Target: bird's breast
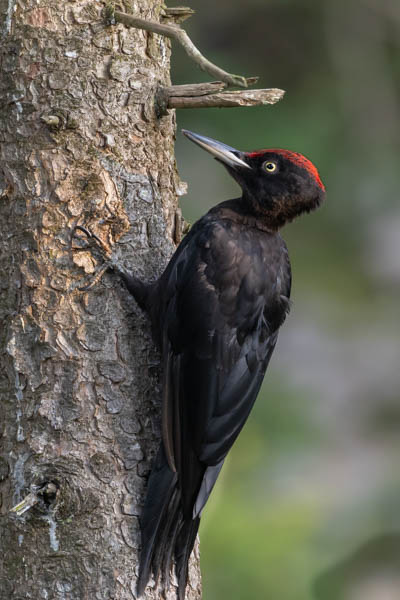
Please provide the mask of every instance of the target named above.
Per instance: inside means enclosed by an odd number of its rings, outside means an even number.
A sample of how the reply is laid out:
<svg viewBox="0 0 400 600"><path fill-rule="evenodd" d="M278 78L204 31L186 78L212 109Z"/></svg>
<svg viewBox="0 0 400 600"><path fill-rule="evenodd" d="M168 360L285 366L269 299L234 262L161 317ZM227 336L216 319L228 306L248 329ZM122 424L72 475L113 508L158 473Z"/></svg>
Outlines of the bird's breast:
<svg viewBox="0 0 400 600"><path fill-rule="evenodd" d="M204 288L218 296L218 306L220 313L231 320L245 320L256 321L262 313L273 314L275 323L279 312L286 313L286 309L282 307L281 296L288 293L287 253L285 244L279 235L265 232L252 228L247 228L240 224L223 221L214 224L204 237L199 255L198 272Z"/></svg>

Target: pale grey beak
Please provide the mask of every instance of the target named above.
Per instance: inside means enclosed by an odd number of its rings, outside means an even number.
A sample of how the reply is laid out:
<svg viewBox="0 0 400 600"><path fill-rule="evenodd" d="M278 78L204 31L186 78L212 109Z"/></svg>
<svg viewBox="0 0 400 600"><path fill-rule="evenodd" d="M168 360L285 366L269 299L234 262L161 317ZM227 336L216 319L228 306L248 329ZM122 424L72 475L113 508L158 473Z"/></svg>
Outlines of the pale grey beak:
<svg viewBox="0 0 400 600"><path fill-rule="evenodd" d="M218 160L232 167L237 167L252 168L239 157L244 155L243 153L225 144L210 138L182 129L182 133L192 141L213 155Z"/></svg>

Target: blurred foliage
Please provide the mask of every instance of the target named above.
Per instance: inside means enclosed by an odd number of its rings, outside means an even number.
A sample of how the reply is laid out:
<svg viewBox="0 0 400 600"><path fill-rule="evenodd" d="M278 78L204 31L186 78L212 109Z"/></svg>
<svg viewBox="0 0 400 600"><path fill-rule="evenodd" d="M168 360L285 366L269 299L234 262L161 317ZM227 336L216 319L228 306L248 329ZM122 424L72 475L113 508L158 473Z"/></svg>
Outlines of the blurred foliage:
<svg viewBox="0 0 400 600"><path fill-rule="evenodd" d="M316 164L329 193L325 206L284 229L293 265L293 310L285 324L256 407L229 458L202 519L201 548L205 600L273 599L286 600L399 600L398 552L400 535L398 456L400 445L399 309L400 259L399 151L400 147L400 5L398 0L336 0L235 0L186 2L198 13L183 25L205 55L227 70L249 76L260 75L259 87L282 87L287 96L275 106L244 109L181 110L177 114L177 160L182 178L190 183L190 194L181 201L185 217L193 222L215 203L238 195L238 188L218 164L180 135L181 127L208 135L243 150L277 146L302 152ZM210 79L192 64L181 49L174 45L172 78L174 84L204 81Z"/></svg>

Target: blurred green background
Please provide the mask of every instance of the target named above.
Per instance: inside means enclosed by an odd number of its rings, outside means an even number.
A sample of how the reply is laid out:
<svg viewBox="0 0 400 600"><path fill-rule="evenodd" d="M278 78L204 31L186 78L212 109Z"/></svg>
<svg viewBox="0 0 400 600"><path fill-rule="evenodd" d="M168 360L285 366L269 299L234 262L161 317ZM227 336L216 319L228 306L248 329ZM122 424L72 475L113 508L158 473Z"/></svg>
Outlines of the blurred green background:
<svg viewBox="0 0 400 600"><path fill-rule="evenodd" d="M399 182L400 160L400 0L218 0L186 1L198 14L183 25L206 56L230 72L260 76L258 87L281 87L287 96L275 106L261 108L178 110L177 160L181 178L189 183L189 194L180 202L186 219L193 222L215 203L238 195L238 188L219 164L179 134L182 127L207 135L243 150L280 147L302 152L317 165L329 195L322 209L289 225L283 233L289 247L293 270L293 309L284 326L255 409L227 461L201 522L201 558L205 600L273 599L286 600L400 600L400 332L399 317L400 259L400 205ZM182 50L174 44L173 83L192 83L211 79L190 62Z"/></svg>

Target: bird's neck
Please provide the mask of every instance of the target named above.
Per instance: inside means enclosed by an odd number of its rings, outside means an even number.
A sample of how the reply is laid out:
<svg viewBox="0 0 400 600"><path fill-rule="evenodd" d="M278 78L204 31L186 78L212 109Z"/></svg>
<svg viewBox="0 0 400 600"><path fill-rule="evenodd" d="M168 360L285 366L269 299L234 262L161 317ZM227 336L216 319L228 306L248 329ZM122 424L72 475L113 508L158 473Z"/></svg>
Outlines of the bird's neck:
<svg viewBox="0 0 400 600"><path fill-rule="evenodd" d="M219 218L232 220L237 223L240 223L247 227L254 228L270 233L276 233L279 228L268 215L257 212L250 200L244 196L243 197L222 202L211 209L209 213L215 215Z"/></svg>

